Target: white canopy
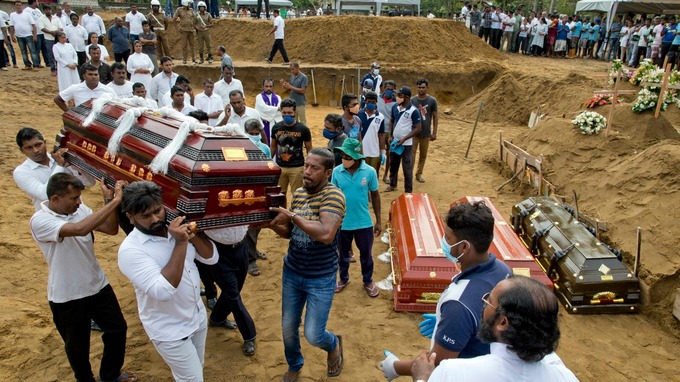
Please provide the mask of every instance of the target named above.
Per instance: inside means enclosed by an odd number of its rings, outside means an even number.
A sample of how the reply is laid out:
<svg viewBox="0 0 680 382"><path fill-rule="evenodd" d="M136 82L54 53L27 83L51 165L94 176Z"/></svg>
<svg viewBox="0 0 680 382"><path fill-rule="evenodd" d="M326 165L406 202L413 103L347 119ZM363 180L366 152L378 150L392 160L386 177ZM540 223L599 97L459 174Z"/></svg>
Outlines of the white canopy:
<svg viewBox="0 0 680 382"><path fill-rule="evenodd" d="M576 12L598 11L610 14L625 13L629 12L651 14L662 14L670 10L680 10L680 2L676 0L590 0L582 0L577 2L576 7Z"/></svg>

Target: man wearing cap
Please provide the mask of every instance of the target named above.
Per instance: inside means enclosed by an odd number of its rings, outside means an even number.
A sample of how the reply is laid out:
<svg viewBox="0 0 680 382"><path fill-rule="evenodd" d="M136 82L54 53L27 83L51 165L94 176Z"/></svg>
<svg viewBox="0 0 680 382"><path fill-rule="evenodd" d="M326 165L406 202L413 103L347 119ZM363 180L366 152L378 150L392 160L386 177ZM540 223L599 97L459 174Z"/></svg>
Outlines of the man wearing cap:
<svg viewBox="0 0 680 382"><path fill-rule="evenodd" d="M373 271L372 247L374 238L381 233L381 208L377 173L374 168L365 163L365 156L361 154L361 142L355 139L347 138L340 147L336 147L333 151L340 152L342 159L342 164L334 167L331 181L344 193L346 201L352 208L347 209L341 228L339 238L339 257L338 261L340 278L336 285L335 294L340 292L349 284L349 270L352 241L354 240L359 251L364 288L369 297L374 298L378 296L379 292L372 279ZM374 225L369 210L369 193L376 218Z"/></svg>
<svg viewBox="0 0 680 382"><path fill-rule="evenodd" d="M213 19L210 13L206 12L206 5L204 1L198 1L198 7L199 11L196 15L196 21L195 21L197 33L197 40L199 55L199 64L204 64L204 47L206 48L208 64L212 64L212 56L210 34L209 30L213 25Z"/></svg>
<svg viewBox="0 0 680 382"><path fill-rule="evenodd" d="M380 74L379 75L380 70L380 66L379 62L372 62L370 71L362 77L361 83L364 85L369 78L372 82L371 90L374 91L380 92L382 83L382 78Z"/></svg>
<svg viewBox="0 0 680 382"><path fill-rule="evenodd" d="M386 157L385 134L385 122L386 116L378 111L377 105L378 101L378 96L376 92L370 91L365 95L365 105L359 113L359 117L362 124L362 132L361 130L363 154L366 156L365 162L379 173L381 164L384 164Z"/></svg>
<svg viewBox="0 0 680 382"><path fill-rule="evenodd" d="M167 40L166 31L169 27L169 23L168 19L164 14L160 12L160 4L159 0L151 0L151 7L152 11L146 16L156 36L157 57L172 56Z"/></svg>
<svg viewBox="0 0 680 382"><path fill-rule="evenodd" d="M362 82L362 92L360 95L360 107L362 110L365 106L365 98L367 93L374 90L372 90L374 83L372 79L367 79L363 81Z"/></svg>
<svg viewBox="0 0 680 382"><path fill-rule="evenodd" d="M413 137L420 133L421 129L421 115L419 110L411 104L411 89L407 86L402 86L397 92L396 103L392 108L389 133L390 151L390 186L385 189L386 193L397 190L398 170L403 161L404 189L406 193L411 193L413 188L413 152L412 148L413 142Z"/></svg>
<svg viewBox="0 0 680 382"><path fill-rule="evenodd" d="M190 0L182 0L182 7L177 10L173 19L173 20L180 35L180 39L182 44L183 59L183 63L186 64L189 53L194 64L196 63L194 55L194 33L196 25L193 9L190 6Z"/></svg>

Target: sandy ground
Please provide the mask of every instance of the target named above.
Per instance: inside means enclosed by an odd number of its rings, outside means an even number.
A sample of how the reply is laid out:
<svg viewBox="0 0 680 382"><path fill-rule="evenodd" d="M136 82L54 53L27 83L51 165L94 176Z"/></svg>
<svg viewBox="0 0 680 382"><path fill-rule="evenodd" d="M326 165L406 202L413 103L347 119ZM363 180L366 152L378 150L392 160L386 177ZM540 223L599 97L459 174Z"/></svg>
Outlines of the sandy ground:
<svg viewBox="0 0 680 382"><path fill-rule="evenodd" d="M0 181L5 187L4 207L0 212L0 311L0 378L14 380L55 381L72 379L61 340L53 324L45 293L47 270L43 256L29 234L28 220L34 211L30 202L14 184L11 175L13 169L24 160L14 141L17 129L26 125L40 129L51 145L61 125L60 110L51 102L58 86L47 70L37 73L12 70L2 74L4 91L0 93L2 128L0 132ZM562 338L558 352L566 364L582 381L678 381L680 344L675 336L660 327L646 315L575 316L560 312ZM428 183L415 183L414 192L428 192L443 212L450 202L466 195L487 195L504 214L508 214L512 205L523 198L522 189L509 186L497 193L494 189L505 180L491 164L496 154L498 133L501 129L505 138L519 138L527 130L518 123L493 118L493 110L478 127L469 160L463 159L473 119L462 104L440 105L454 108L455 114L441 117L438 140L432 143L424 175ZM263 275L248 278L243 293L245 303L255 320L258 329L257 354L250 358L244 357L240 349L242 341L237 332L211 328L208 333L205 368L206 381L278 381L286 370L280 327L280 277L287 241L276 237L271 231L262 231L260 250L268 255L268 260L258 262ZM342 375L336 381L384 381L378 365L386 348L402 358L416 357L430 342L420 336L417 329L421 315L393 312L391 293L382 293L377 299L370 299L361 286L358 263L351 266L352 283L335 298L328 326L335 333L344 335L346 364ZM98 234L96 244L97 255L117 295L129 326L125 369L135 371L143 381L171 381L170 372L149 341L139 322L133 288L117 268L116 255L118 246L124 237L122 233L115 237ZM538 59L529 61L514 57L505 64L511 72L528 76L538 73L547 80L556 71L569 72L582 62ZM302 342L306 363L299 381L325 381L325 353ZM315 146L325 146L326 142L321 136L321 122L327 113L339 111L327 107L307 108ZM103 352L98 333L92 333L92 365L96 373ZM84 192L84 202L95 209L102 205L97 186ZM390 266L376 261L375 280L383 279L390 271ZM397 195L382 193L383 222L387 221L389 201ZM378 241L374 246L374 257L383 252L387 246ZM605 67L588 63L599 70Z"/></svg>

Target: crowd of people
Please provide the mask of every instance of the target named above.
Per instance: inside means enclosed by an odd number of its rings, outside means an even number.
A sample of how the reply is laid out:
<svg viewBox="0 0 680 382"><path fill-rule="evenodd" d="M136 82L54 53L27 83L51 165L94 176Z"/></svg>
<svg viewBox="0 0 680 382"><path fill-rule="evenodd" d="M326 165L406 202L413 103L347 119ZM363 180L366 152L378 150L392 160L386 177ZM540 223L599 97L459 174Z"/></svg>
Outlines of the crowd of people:
<svg viewBox="0 0 680 382"><path fill-rule="evenodd" d="M90 100L106 97L158 109L164 108L210 126L239 125L251 142L281 168L279 183L291 204L271 209L277 214L271 223L258 226L239 226L196 233L183 216L167 222L161 187L151 181L117 182L113 190L101 185L105 205L95 212L80 201L82 189L93 186L96 180L69 164L62 148L48 155L46 141L39 131L29 127L19 130L15 140L27 160L14 170L15 183L31 198L36 211L30 222L32 236L44 254L49 268L48 301L76 380L95 381L89 359L90 329L103 330L104 354L98 376L101 381L137 381L135 373L123 371L127 325L116 296L98 262L94 250L94 231L116 236L120 226L126 235L118 250L118 267L135 288L139 318L147 335L178 381L202 381L208 330L238 330L243 340L242 351L246 357L256 354L257 318L251 316L241 295L248 275L260 276L257 260L267 256L256 249L260 230L269 229L289 241L282 272L281 297L284 352L288 367L281 381L297 381L304 363L300 342L301 323L308 343L327 352L327 377L339 376L345 365L342 337L326 329L334 294L350 288L349 265L357 261L351 246L358 248L363 290L370 299L381 294L373 279L373 242L382 232L381 194L397 191L400 167L404 178L403 192L412 193L414 180L425 183L423 174L430 142L437 140L438 101L428 93L429 81L425 78L414 79L415 93L409 85L382 78L380 62L373 62L361 82L361 94L343 94L340 113L327 114L323 121L324 144L314 144L306 113L308 79L299 63L284 61L290 68L289 79L263 78L252 108L247 106L243 83L235 77L235 66L222 45L216 51L222 64L214 79L200 79L201 93L195 91L188 76L175 73L173 58L167 54L152 55L164 48L150 26L161 23L158 0L152 0L152 12L146 17L131 9L127 23L139 23L140 29L128 28L121 17L109 29L86 30L99 23L93 11L87 22L69 12L70 32L54 31L59 92L53 101L65 112ZM379 365L388 381L407 374L417 380L445 381L458 372L454 358L470 359L468 375L490 375L488 365L509 362L515 370L530 370L528 380L572 381L576 379L554 353L559 336L556 299L544 286L518 276L503 281L511 272L488 251L493 235L493 218L488 207L479 203L452 206L445 220L445 234L441 243L444 255L452 262L459 263L462 271L440 299L436 315L425 320L433 344L424 356L404 362L389 352ZM112 42L115 62L111 66L102 60L104 36ZM174 13L181 32L183 18L193 12L187 3ZM63 9L45 7L47 20L62 16ZM274 19L274 50L284 47ZM78 37L78 48L64 41L69 35ZM526 329L541 326L540 336ZM148 45L156 49L152 54L143 52ZM380 192L381 173L385 188ZM205 303L199 294L203 285ZM82 27L85 34L73 34ZM507 374L510 381L519 374Z"/></svg>
<svg viewBox="0 0 680 382"><path fill-rule="evenodd" d="M568 58L587 58L610 61L617 58L630 67L637 67L642 59L649 58L660 67L667 56L670 63L676 63L680 57L677 52L680 45L680 34L677 30L677 21L674 15L659 15L633 14L617 15L607 31L607 18L601 14L597 17L574 15L554 14L530 12L526 14L524 10L485 5L481 10L477 4L466 3L462 8L461 17L473 34L477 35L494 48L508 52L536 56Z"/></svg>

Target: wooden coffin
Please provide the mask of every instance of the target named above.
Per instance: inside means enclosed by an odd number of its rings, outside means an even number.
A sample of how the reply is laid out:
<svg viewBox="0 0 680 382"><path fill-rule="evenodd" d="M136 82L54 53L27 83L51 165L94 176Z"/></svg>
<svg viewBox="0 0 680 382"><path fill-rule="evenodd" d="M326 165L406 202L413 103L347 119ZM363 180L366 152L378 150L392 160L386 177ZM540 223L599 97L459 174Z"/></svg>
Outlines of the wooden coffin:
<svg viewBox="0 0 680 382"><path fill-rule="evenodd" d="M421 312L434 312L439 298L454 276L460 273L460 266L446 259L441 248L441 240L444 234L443 223L432 201L427 194L414 194L403 194L393 201L390 209L389 230L391 256L394 279L394 302L396 311ZM494 238L489 250L500 260L505 262L515 273L536 278L552 289L552 283L514 232L488 198L480 197L465 197L453 203L467 203L483 200L492 211L495 219Z"/></svg>
<svg viewBox="0 0 680 382"><path fill-rule="evenodd" d="M548 197L533 197L516 204L513 208L511 217L516 231L542 267L555 283L555 293L570 313L633 313L639 311L640 297L639 280L621 261L580 222L575 218L559 203Z"/></svg>
<svg viewBox="0 0 680 382"><path fill-rule="evenodd" d="M108 142L116 127L115 121L127 110L128 106L106 105L99 116L86 128L80 124L90 112L91 102L87 102L63 114L64 127L57 137L57 143L62 147L68 148L67 161L110 186L117 180L135 181L152 180L163 188L163 202L170 220L179 215L186 215L187 219L196 222L198 230L204 230L270 221L274 216L268 209L272 206L285 205L285 197L280 191L278 184L281 169L247 138L231 137L209 133L191 133L169 164L167 174L151 172L148 166L154 158L176 135L181 121L145 112L121 140L117 157L112 157L107 150Z"/></svg>

